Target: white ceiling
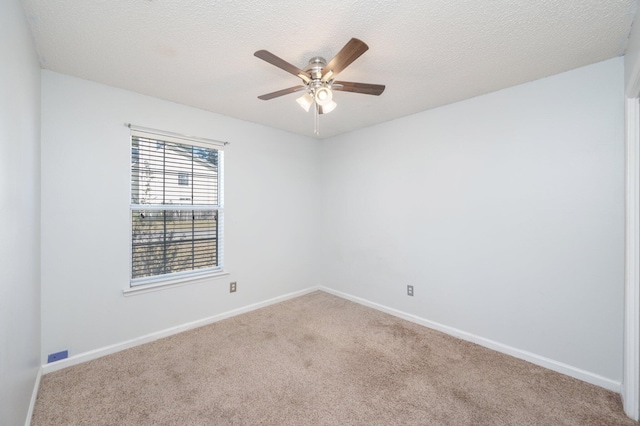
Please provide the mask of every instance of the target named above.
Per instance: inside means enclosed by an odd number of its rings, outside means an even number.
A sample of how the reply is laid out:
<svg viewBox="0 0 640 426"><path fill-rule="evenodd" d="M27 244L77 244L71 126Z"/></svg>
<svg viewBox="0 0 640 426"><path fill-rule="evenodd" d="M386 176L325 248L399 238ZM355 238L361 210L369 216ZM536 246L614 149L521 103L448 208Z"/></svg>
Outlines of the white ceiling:
<svg viewBox="0 0 640 426"><path fill-rule="evenodd" d="M369 50L340 74L339 80L387 85L381 97L337 91L333 99L339 104L335 111L321 116L321 138L329 137L615 57L624 54L638 0L421 0L401 1L379 0L333 0L316 2L284 0L22 0L43 68L308 136L313 137L313 116L297 106L295 93L264 102L256 96L300 84L300 79L253 56L254 51L265 49L302 69L313 55L331 59L352 36L369 44Z"/></svg>

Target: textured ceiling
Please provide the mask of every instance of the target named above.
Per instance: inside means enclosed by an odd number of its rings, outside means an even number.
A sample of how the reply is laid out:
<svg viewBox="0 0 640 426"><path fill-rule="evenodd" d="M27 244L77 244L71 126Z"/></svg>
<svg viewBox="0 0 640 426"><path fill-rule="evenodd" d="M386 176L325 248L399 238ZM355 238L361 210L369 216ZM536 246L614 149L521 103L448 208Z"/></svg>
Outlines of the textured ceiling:
<svg viewBox="0 0 640 426"><path fill-rule="evenodd" d="M624 54L638 0L507 0L477 1L423 0L401 1L377 0L335 0L316 2L272 0L22 0L43 68L313 137L313 113L306 113L295 103L296 93L267 101L258 100L259 95L300 84L299 79L253 56L254 51L265 49L302 69L311 57L319 55L330 60L352 36L369 44L369 50L339 75L339 80L384 84L387 90L379 97L337 91L333 99L339 104L335 111L321 116L321 138L329 137L611 58Z"/></svg>

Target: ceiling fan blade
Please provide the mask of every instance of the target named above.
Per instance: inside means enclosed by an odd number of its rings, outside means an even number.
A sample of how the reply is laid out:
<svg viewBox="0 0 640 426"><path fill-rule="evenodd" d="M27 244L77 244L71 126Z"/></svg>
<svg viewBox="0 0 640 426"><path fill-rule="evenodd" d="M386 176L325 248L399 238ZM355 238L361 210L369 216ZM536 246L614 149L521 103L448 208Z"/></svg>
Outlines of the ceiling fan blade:
<svg viewBox="0 0 640 426"><path fill-rule="evenodd" d="M385 89L385 85L372 84L340 81L335 81L332 86L332 90L344 91L365 94L378 96L383 93Z"/></svg>
<svg viewBox="0 0 640 426"><path fill-rule="evenodd" d="M273 65L301 78L306 82L310 81L310 74L304 71L282 59L275 55L265 50L259 50L254 53L254 57L255 56Z"/></svg>
<svg viewBox="0 0 640 426"><path fill-rule="evenodd" d="M299 91L305 89L305 86L299 85L297 86L296 86L270 93L259 96L257 97L260 99L264 100L268 100L285 95Z"/></svg>
<svg viewBox="0 0 640 426"><path fill-rule="evenodd" d="M368 46L360 40L353 37L341 50L322 70L322 81L325 82L334 77L348 66L365 52L368 50Z"/></svg>

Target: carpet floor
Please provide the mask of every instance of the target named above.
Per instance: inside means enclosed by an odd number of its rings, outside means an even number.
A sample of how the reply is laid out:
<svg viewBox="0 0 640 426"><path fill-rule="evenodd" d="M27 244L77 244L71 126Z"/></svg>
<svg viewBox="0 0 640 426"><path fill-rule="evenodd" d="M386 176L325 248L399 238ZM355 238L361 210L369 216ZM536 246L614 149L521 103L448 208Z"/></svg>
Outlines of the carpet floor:
<svg viewBox="0 0 640 426"><path fill-rule="evenodd" d="M42 376L31 425L430 425L639 425L624 415L619 395L532 364L426 328L323 292L310 294Z"/></svg>

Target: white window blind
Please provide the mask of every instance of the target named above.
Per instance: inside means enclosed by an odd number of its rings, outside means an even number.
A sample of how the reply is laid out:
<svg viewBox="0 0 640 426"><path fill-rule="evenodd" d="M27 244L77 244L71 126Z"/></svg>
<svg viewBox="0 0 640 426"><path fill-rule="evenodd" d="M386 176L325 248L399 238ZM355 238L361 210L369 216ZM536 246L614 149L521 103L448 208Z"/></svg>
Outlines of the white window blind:
<svg viewBox="0 0 640 426"><path fill-rule="evenodd" d="M222 238L223 212L223 143L131 126L131 283L133 287L159 278L171 277L209 270L213 272L222 270L223 262Z"/></svg>

